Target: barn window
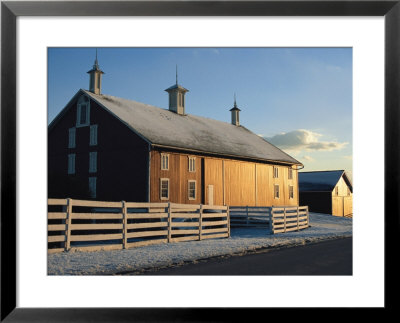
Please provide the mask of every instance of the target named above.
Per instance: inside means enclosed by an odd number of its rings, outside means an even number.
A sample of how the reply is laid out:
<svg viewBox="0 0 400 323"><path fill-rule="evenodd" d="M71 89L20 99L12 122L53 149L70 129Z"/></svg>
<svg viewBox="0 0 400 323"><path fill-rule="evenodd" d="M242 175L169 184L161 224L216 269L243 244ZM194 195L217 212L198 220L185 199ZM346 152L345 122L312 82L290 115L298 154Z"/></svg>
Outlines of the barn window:
<svg viewBox="0 0 400 323"><path fill-rule="evenodd" d="M279 185L274 185L274 198L279 199L280 195L278 194L280 193L279 190Z"/></svg>
<svg viewBox="0 0 400 323"><path fill-rule="evenodd" d="M77 108L77 120L76 125L77 127L88 126L90 122L89 121L89 113L90 111L89 100L86 96L82 95L78 101Z"/></svg>
<svg viewBox="0 0 400 323"><path fill-rule="evenodd" d="M160 180L160 199L163 200L168 200L169 198L169 179L163 178L161 179Z"/></svg>
<svg viewBox="0 0 400 323"><path fill-rule="evenodd" d="M289 199L293 199L294 197L294 187L291 185L289 185Z"/></svg>
<svg viewBox="0 0 400 323"><path fill-rule="evenodd" d="M278 167L275 167L275 165L273 171L274 169L274 176L272 177L277 178L279 177L279 172Z"/></svg>
<svg viewBox="0 0 400 323"><path fill-rule="evenodd" d="M161 170L169 170L169 155L167 154L161 154Z"/></svg>
<svg viewBox="0 0 400 323"><path fill-rule="evenodd" d="M189 180L188 183L188 199L191 200L195 200L196 198L196 181L194 180Z"/></svg>
<svg viewBox="0 0 400 323"><path fill-rule="evenodd" d="M97 172L97 152L89 152L89 171L90 173L94 173Z"/></svg>
<svg viewBox="0 0 400 323"><path fill-rule="evenodd" d="M97 145L97 133L98 125L91 125L90 128L90 146L94 146Z"/></svg>
<svg viewBox="0 0 400 323"><path fill-rule="evenodd" d="M195 157L188 157L188 164L189 172L195 172L195 159L196 161Z"/></svg>
<svg viewBox="0 0 400 323"><path fill-rule="evenodd" d="M291 179L289 180L293 179L293 170L294 169L290 168L288 170L288 179Z"/></svg>
<svg viewBox="0 0 400 323"><path fill-rule="evenodd" d="M75 154L69 154L68 157L68 174L75 174Z"/></svg>
<svg viewBox="0 0 400 323"><path fill-rule="evenodd" d="M339 194L339 188L337 185L335 188L335 195L338 196Z"/></svg>
<svg viewBox="0 0 400 323"><path fill-rule="evenodd" d="M95 177L89 177L89 187L90 197L92 198L96 198L97 194L97 178Z"/></svg>
<svg viewBox="0 0 400 323"><path fill-rule="evenodd" d="M70 128L69 131L69 139L68 148L75 148L76 146L76 128Z"/></svg>

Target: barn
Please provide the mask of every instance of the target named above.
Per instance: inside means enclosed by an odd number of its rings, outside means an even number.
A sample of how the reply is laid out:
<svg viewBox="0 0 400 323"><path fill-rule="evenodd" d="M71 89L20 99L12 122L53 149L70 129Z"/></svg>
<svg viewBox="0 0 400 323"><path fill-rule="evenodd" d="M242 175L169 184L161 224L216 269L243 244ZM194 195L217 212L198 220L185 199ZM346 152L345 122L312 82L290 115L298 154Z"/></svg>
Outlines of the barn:
<svg viewBox="0 0 400 323"><path fill-rule="evenodd" d="M352 217L352 207L353 189L351 180L344 170L334 170L330 171L299 172L298 176L299 182L299 187L300 205L308 205L311 212L325 213L343 217Z"/></svg>
<svg viewBox="0 0 400 323"><path fill-rule="evenodd" d="M168 94L169 108L165 109L100 93L103 73L96 60L90 72L89 90L79 89L48 127L48 197L65 197L111 201L154 202L170 201L175 203L249 206L298 205L298 169L302 167L301 163L240 124L239 118L240 110L237 106L235 97L233 106L230 110L231 122L223 122L186 113L185 96L189 91L177 83L165 90Z"/></svg>

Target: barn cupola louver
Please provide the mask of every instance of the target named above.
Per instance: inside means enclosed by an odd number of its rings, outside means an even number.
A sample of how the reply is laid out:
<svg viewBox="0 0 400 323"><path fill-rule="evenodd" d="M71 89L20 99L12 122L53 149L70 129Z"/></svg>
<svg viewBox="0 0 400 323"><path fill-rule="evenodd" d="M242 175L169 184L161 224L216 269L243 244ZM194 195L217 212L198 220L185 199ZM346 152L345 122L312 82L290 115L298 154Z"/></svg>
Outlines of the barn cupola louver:
<svg viewBox="0 0 400 323"><path fill-rule="evenodd" d="M230 108L231 114L231 123L236 126L238 126L240 125L239 120L239 113L241 110L237 107L236 98L236 94L234 94L234 106L231 110Z"/></svg>
<svg viewBox="0 0 400 323"><path fill-rule="evenodd" d="M178 84L178 77L177 66L176 68L176 83L172 86L165 90L169 95L169 110L176 113L180 115L185 115L185 95L188 90Z"/></svg>
<svg viewBox="0 0 400 323"><path fill-rule="evenodd" d="M89 89L89 91L95 94L101 94L101 84L102 74L104 74L104 72L100 70L97 57L97 48L96 51L96 58L92 69L86 73L90 74Z"/></svg>

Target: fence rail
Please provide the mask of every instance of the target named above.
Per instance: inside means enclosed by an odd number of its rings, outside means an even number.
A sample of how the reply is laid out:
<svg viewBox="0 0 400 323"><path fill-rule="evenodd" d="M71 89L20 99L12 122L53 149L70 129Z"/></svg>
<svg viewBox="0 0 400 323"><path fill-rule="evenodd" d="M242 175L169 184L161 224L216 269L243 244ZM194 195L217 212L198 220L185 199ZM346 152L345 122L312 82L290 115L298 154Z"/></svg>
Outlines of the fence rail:
<svg viewBox="0 0 400 323"><path fill-rule="evenodd" d="M48 253L67 251L89 251L123 249L153 244L219 238L226 238L230 236L229 211L227 206L192 205L169 203L148 203L89 201L69 199L48 199Z"/></svg>
<svg viewBox="0 0 400 323"><path fill-rule="evenodd" d="M263 226L268 227L272 234L285 232L296 231L309 227L309 215L308 206L290 206L274 207L276 206L269 207L231 206L229 209L231 225L233 227L245 226L248 227L258 227Z"/></svg>

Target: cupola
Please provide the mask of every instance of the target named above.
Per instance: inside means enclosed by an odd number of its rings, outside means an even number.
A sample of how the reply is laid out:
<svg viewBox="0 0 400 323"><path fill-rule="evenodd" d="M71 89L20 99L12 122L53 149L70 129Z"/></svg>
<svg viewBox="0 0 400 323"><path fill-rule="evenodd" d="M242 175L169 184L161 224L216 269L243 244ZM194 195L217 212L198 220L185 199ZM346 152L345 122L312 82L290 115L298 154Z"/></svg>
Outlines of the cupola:
<svg viewBox="0 0 400 323"><path fill-rule="evenodd" d="M95 94L101 94L101 86L102 74L104 74L104 72L100 70L97 57L97 48L96 51L96 58L92 69L86 73L90 74L89 89L89 91Z"/></svg>
<svg viewBox="0 0 400 323"><path fill-rule="evenodd" d="M231 114L231 123L236 126L238 126L240 125L239 120L239 112L241 111L237 106L236 99L236 95L234 95L234 106L231 110L230 108Z"/></svg>
<svg viewBox="0 0 400 323"><path fill-rule="evenodd" d="M185 115L185 95L188 90L178 84L178 76L177 67L176 69L176 83L172 86L165 90L169 95L169 110L176 113L180 115Z"/></svg>

